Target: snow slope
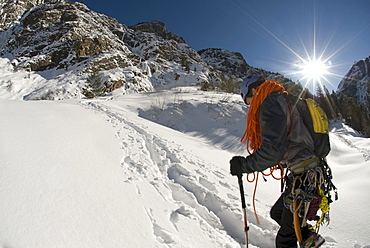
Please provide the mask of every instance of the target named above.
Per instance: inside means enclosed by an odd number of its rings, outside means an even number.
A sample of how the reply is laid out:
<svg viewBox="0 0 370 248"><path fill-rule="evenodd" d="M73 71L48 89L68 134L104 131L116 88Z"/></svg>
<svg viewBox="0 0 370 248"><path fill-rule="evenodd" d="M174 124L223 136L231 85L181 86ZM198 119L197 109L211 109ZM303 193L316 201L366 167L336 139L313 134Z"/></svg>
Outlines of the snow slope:
<svg viewBox="0 0 370 248"><path fill-rule="evenodd" d="M228 162L233 155L246 154L243 144L237 142L244 131L246 107L242 105L239 96L198 91L194 88L188 87L153 93L127 95L123 96L118 93L101 100L35 101L0 100L0 248L27 247L90 247L240 247L244 241L241 206L237 180L229 174ZM368 194L370 157L369 140L361 137L342 123L332 124L332 151L328 159L334 174L334 181L339 191L339 201L332 203L331 224L320 229L328 241L324 247L370 247L368 207L370 203ZM257 193L257 208L261 224L257 226L253 213L251 198L253 185L245 183L248 221L251 228L249 232L250 246L263 248L274 247L274 239L278 226L269 217L269 209L280 194L280 183L269 178L267 182L260 181Z"/></svg>

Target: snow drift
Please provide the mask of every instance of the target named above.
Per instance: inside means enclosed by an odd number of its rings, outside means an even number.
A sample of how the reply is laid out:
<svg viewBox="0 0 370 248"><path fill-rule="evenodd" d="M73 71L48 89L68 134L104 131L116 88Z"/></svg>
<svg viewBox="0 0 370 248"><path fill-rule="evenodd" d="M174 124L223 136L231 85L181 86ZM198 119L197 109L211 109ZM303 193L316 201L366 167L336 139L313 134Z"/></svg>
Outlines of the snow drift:
<svg viewBox="0 0 370 248"><path fill-rule="evenodd" d="M23 247L241 247L244 242L242 215L237 179L230 175L228 162L233 155L246 155L244 145L238 144L240 136L244 131L246 108L240 100L239 96L198 91L194 88L185 87L167 91L120 96L116 94L101 100L35 101L0 100L0 214L0 248ZM339 201L332 203L331 224L320 229L327 241L324 247L370 247L368 207L370 203L368 195L369 181L369 140L361 137L341 122L332 123L331 134L332 150L328 159L334 174L334 181L339 191ZM250 247L274 247L274 239L278 226L269 216L269 209L280 194L280 183L269 178L265 184L261 179L257 193L257 208L261 224L256 225L251 204L252 185L245 183L246 198L248 203L247 215L250 227Z"/></svg>

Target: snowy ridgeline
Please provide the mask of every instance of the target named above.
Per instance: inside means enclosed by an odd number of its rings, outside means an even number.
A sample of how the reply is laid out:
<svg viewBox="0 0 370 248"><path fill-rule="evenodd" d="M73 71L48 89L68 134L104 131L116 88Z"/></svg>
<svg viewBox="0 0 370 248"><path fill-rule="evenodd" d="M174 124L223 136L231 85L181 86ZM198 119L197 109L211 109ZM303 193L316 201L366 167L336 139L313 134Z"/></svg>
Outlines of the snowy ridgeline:
<svg viewBox="0 0 370 248"><path fill-rule="evenodd" d="M97 100L39 101L20 101L0 100L0 171L0 247L80 247L240 247L244 242L240 197L236 178L230 175L228 162L233 155L247 155L243 145L238 142L244 130L247 108L241 104L239 96L199 91L195 88L187 87L160 92L120 96L114 94L108 98ZM370 247L368 207L370 203L368 195L370 166L369 140L361 137L342 123L332 123L331 133L332 151L328 159L334 174L334 181L339 191L339 201L332 203L331 224L320 229L327 242L323 247ZM274 238L278 227L269 216L269 209L280 194L280 183L269 178L266 184L262 179L258 186L256 203L261 225L256 224L251 203L253 185L245 183L246 198L248 203L247 215L250 227L250 247L268 248L274 246Z"/></svg>

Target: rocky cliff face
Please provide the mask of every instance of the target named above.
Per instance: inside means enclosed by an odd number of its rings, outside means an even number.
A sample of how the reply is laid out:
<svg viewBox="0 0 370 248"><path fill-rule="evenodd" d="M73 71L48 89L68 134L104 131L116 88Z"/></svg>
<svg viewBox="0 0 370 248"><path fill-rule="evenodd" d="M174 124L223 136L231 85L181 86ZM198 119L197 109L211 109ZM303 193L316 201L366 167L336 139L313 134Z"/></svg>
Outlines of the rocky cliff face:
<svg viewBox="0 0 370 248"><path fill-rule="evenodd" d="M262 76L268 79L272 79L279 80L283 79L283 75L276 73L266 71L266 70L255 68L247 64L244 58L240 53L236 52L232 52L224 49L212 48L207 48L209 49L204 49L198 52L204 61L209 65L215 70L238 78L243 78L251 74L257 74Z"/></svg>
<svg viewBox="0 0 370 248"><path fill-rule="evenodd" d="M153 33L166 40L173 40L177 42L178 43L186 43L184 39L181 37L174 34L170 32L166 29L166 25L162 22L155 20L154 20L150 22L137 23L139 24L132 26L129 27L135 31L140 31L149 33Z"/></svg>
<svg viewBox="0 0 370 248"><path fill-rule="evenodd" d="M0 0L0 7L1 5L0 14L0 31L2 31L8 29L14 22L18 22L19 20L26 10L30 9L38 5L40 5L44 3L54 3L59 1L57 0Z"/></svg>
<svg viewBox="0 0 370 248"><path fill-rule="evenodd" d="M370 109L370 57L368 57L363 60L358 61L353 65L349 71L341 81L338 87L338 93L341 95L349 95L355 97L359 103L365 103L369 111Z"/></svg>
<svg viewBox="0 0 370 248"><path fill-rule="evenodd" d="M247 64L245 60L241 54L236 52L231 52L223 49L209 48L210 49L205 49L198 52L204 60L216 70L219 70L225 73L229 73L242 78L249 74L247 73L251 67Z"/></svg>
<svg viewBox="0 0 370 248"><path fill-rule="evenodd" d="M8 91L0 94L9 98L38 99L62 99L79 96L86 84L86 80L92 71L98 71L106 86L106 92L110 92L119 88L124 93L147 91L151 91L158 88L207 83L216 84L221 82L223 74L228 73L233 77L240 79L255 69L247 65L241 54L219 49L209 49L198 52L186 44L184 39L168 31L164 23L157 21L142 23L129 27L119 23L114 19L90 10L82 3L63 0L0 0L1 9L0 14L0 62L7 73L13 73L15 78L20 77L18 90L10 78L0 78L0 86Z"/></svg>
<svg viewBox="0 0 370 248"><path fill-rule="evenodd" d="M20 19L18 24L14 24L10 29L5 31L9 33L10 38L1 51L2 55L11 54L21 62L23 67L28 67L33 71L42 71L53 68L57 69L66 68L71 65L84 60L90 57L104 53L114 49L118 52L129 53L129 51L119 39L112 33L111 29L118 29L125 30L126 27L119 25L115 20L102 15L97 14L88 10L83 4L75 3L57 3L55 4L45 4L34 7L26 11ZM90 30L95 30L95 35L92 34ZM99 22L93 22L93 20L99 20Z"/></svg>
<svg viewBox="0 0 370 248"><path fill-rule="evenodd" d="M140 57L134 54L130 50L117 35L117 33L127 33L127 27L117 22L116 20L89 10L83 3L74 3L62 0L54 1L25 1L20 5L15 1L8 1L2 8L2 19L9 15L8 11L16 9L18 14L8 18L9 22L4 24L4 29L0 34L0 53L1 57L10 59L14 72L25 70L29 72L44 72L52 70L51 74L57 75L59 78L46 78L45 82L29 86L34 89L24 96L27 99L53 99L63 97L71 97L82 88L82 84L88 73L93 68L106 71L117 68L125 68L129 65L136 65L140 63ZM75 86L72 95L65 94L63 89L55 89L55 85L66 71L75 71L68 75ZM116 75L112 78L106 77L108 91L123 86L127 81L125 76L132 78L128 74L133 73L135 69L130 72ZM126 87L138 91L151 89L151 83L144 77L140 85L128 82Z"/></svg>

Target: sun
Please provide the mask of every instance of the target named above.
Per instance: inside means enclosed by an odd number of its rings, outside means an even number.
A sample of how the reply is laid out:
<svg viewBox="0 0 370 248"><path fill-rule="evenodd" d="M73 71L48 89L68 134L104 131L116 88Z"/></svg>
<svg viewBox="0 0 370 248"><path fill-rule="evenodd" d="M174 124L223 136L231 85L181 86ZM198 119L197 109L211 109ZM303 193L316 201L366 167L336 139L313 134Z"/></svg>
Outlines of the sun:
<svg viewBox="0 0 370 248"><path fill-rule="evenodd" d="M313 59L315 60L303 61L303 62L301 66L301 73L305 79L306 78L309 81L319 81L323 78L328 74L328 67L325 63L324 61Z"/></svg>
<svg viewBox="0 0 370 248"><path fill-rule="evenodd" d="M312 17L313 22L312 29L311 28L303 32L303 36L299 33L297 33L297 41L299 40L302 46L301 48L298 43L293 45L298 48L293 50L293 46L288 44L281 38L251 14L235 1L231 0L230 1L241 10L261 28L268 34L278 43L279 43L286 49L291 52L293 56L288 56L288 60L280 59L276 59L276 61L288 66L281 69L283 75L298 81L299 84L304 83L302 87L309 89L311 85L313 91L318 89L325 90L326 86L336 87L331 81L335 78L340 78L344 77L333 72L332 71L335 67L342 66L337 64L333 66L332 61L339 52L357 36L352 37L351 39L342 46L335 50L331 44L333 40L335 32L328 36L322 37L321 38L317 32L317 25L318 21L316 13L316 4L314 0L314 9ZM326 41L323 40L326 37Z"/></svg>
<svg viewBox="0 0 370 248"><path fill-rule="evenodd" d="M329 60L321 58L317 59L313 55L312 57L307 55L307 57L305 58L298 56L300 60L299 63L294 64L298 70L294 74L298 76L300 81L306 81L305 86L312 85L313 90L318 86L322 88L324 87L325 82L329 82L327 76L331 75L330 70L331 65Z"/></svg>

